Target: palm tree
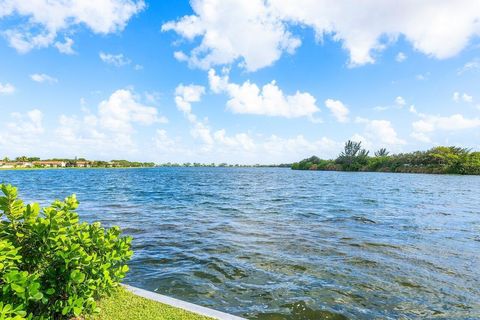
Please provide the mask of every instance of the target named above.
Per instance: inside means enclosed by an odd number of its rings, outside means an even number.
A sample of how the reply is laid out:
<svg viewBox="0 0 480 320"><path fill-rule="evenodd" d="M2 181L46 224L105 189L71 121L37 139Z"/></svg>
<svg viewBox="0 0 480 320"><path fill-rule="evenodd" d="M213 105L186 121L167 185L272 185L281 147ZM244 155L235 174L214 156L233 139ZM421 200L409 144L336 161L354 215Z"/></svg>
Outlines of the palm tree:
<svg viewBox="0 0 480 320"><path fill-rule="evenodd" d="M357 142L349 140L345 144L344 149L336 160L336 163L341 164L344 170L358 170L361 166L366 164L369 152L361 147L361 142Z"/></svg>
<svg viewBox="0 0 480 320"><path fill-rule="evenodd" d="M389 154L389 152L385 149L387 148L382 148L380 149L374 153L375 157L381 157L388 156Z"/></svg>

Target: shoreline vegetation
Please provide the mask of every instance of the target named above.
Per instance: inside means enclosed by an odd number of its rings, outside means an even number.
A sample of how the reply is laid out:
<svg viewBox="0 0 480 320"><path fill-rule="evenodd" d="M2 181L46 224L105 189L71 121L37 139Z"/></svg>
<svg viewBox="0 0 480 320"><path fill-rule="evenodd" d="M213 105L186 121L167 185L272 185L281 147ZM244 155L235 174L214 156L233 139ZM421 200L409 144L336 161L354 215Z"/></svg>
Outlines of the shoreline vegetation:
<svg viewBox="0 0 480 320"><path fill-rule="evenodd" d="M60 159L58 158L42 160L38 157L33 157L21 156L12 160L7 157L0 160L0 170L16 170L47 169L80 168L142 168L165 167L279 167L290 168L292 164L273 164L269 165L255 164L251 165L220 163L196 163L198 162L173 163L169 162L160 164L156 164L152 162L134 162L126 160L113 160L109 161L93 160L88 160L84 158L66 159Z"/></svg>
<svg viewBox="0 0 480 320"><path fill-rule="evenodd" d="M0 319L5 320L50 319L118 320L137 319L147 320L162 319L184 319L207 320L211 318L176 307L138 296L119 285L129 270L128 263L133 253L131 249L131 237L123 236L119 227L105 228L98 222L90 224L81 221L76 211L79 203L74 194L63 201L56 200L48 207L41 208L37 203L25 204L18 196L18 189L10 185L0 184L0 286Z"/></svg>
<svg viewBox="0 0 480 320"><path fill-rule="evenodd" d="M302 160L291 165L292 170L347 171L380 172L411 173L444 174L480 175L480 152L472 152L470 149L452 146L440 146L432 148L426 151L418 151L407 153L391 154L384 148L375 152L373 156L370 156L368 151L362 148L361 142L349 141L345 143L344 149L336 159L331 159L327 160L314 156Z"/></svg>
<svg viewBox="0 0 480 320"><path fill-rule="evenodd" d="M77 158L71 159L61 158L47 159L43 160L38 157L33 157L21 156L12 160L5 156L0 162L0 169L27 169L58 168L125 168L148 167L154 167L156 163L150 162L135 162L124 160L112 160L108 161L92 160L88 160L84 158Z"/></svg>

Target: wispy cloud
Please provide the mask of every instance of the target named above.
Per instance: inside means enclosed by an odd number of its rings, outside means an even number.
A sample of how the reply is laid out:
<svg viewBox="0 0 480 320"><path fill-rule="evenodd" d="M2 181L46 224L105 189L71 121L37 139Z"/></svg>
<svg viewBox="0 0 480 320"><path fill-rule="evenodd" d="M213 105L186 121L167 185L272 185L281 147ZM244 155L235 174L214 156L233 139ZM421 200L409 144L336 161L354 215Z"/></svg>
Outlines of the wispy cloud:
<svg viewBox="0 0 480 320"><path fill-rule="evenodd" d="M57 83L58 81L58 79L46 74L42 73L34 73L36 74L31 74L30 77L33 81L40 83Z"/></svg>
<svg viewBox="0 0 480 320"><path fill-rule="evenodd" d="M131 63L131 60L127 58L122 54L113 54L101 52L99 54L100 59L104 62L108 64L115 65L113 66L119 67L127 65Z"/></svg>

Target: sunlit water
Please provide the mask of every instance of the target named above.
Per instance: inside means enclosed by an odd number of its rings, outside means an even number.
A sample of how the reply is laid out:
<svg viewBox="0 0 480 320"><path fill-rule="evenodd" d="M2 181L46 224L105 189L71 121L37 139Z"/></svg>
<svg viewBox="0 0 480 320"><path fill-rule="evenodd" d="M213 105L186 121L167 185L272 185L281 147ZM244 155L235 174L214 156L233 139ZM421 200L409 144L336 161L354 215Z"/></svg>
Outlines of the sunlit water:
<svg viewBox="0 0 480 320"><path fill-rule="evenodd" d="M106 225L118 225L134 238L134 255L126 283L253 319L394 319L403 318L480 319L480 176L461 176L293 171L288 169L238 168L156 168L151 169L0 171L0 181L11 183L21 188L21 196L27 200L47 204L50 200L76 193L81 203L79 211L83 220L100 220Z"/></svg>

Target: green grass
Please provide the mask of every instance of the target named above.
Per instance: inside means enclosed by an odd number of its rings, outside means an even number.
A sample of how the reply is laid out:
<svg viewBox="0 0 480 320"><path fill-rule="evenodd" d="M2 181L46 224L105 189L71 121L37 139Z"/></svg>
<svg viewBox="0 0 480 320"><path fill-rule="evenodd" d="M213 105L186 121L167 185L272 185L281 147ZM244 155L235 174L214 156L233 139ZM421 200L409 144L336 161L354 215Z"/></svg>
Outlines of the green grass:
<svg viewBox="0 0 480 320"><path fill-rule="evenodd" d="M212 318L199 315L180 309L137 296L123 288L119 288L112 296L103 298L96 304L101 308L101 312L98 315L88 316L84 319L89 320L172 320L212 320Z"/></svg>

